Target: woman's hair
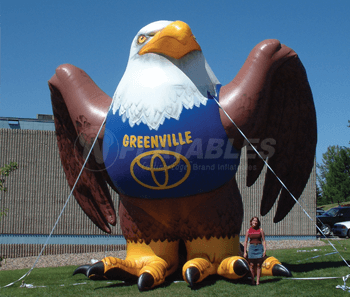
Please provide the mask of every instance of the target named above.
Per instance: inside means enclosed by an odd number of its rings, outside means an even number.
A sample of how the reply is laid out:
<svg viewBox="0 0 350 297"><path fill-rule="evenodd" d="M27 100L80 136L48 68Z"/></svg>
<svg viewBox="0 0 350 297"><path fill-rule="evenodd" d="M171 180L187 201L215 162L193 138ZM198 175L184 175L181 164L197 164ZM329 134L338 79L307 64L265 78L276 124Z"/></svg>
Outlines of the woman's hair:
<svg viewBox="0 0 350 297"><path fill-rule="evenodd" d="M256 218L258 223L257 226L257 228L260 228L260 223L261 225L259 218L256 216L255 216L251 218L250 223L250 227L252 225L252 221Z"/></svg>

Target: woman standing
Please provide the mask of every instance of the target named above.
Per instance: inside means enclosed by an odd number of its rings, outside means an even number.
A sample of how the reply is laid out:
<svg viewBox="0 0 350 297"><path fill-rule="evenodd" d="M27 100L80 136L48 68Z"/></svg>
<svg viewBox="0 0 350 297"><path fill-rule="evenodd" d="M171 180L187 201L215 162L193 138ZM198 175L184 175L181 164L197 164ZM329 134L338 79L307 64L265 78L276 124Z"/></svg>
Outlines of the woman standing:
<svg viewBox="0 0 350 297"><path fill-rule="evenodd" d="M262 228L260 228L260 221L257 217L253 217L250 221L251 227L247 230L245 238L244 247L244 257L247 258L247 249L248 237L250 240L250 244L248 254L248 260L252 277L252 284L255 285L255 269L257 276L256 285L259 285L261 272L261 266L263 262L266 255L266 248L265 235Z"/></svg>

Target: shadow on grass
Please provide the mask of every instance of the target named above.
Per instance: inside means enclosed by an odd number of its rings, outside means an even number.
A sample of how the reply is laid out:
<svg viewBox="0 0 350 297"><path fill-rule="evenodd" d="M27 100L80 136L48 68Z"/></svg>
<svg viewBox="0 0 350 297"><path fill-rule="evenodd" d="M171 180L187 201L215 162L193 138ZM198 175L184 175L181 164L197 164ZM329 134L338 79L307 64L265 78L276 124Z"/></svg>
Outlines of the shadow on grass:
<svg viewBox="0 0 350 297"><path fill-rule="evenodd" d="M206 279L199 283L194 285L191 289L192 290L198 290L202 288L207 287L214 285L215 285L218 280L225 280L232 283L237 283L237 281L229 280L222 277L215 275L211 275L213 276L208 276ZM94 289L96 290L112 288L121 287L126 287L133 286L137 284L137 282L121 282L117 283L111 284L106 284ZM164 288L168 287L177 281L183 282L183 279L175 276L169 276L165 281L164 283L158 286L151 289L150 291L151 291L158 288ZM250 284L250 281L247 280L243 282L240 279L239 283L245 283ZM97 281L98 283L98 280L94 280ZM187 286L189 287L188 283Z"/></svg>
<svg viewBox="0 0 350 297"><path fill-rule="evenodd" d="M120 283L109 284L107 285L106 283L106 286L102 286L94 289L95 290L106 289L110 288L123 287L127 287L132 286L136 284L135 282L122 282Z"/></svg>
<svg viewBox="0 0 350 297"><path fill-rule="evenodd" d="M247 277L235 280L228 279L218 275L211 275L201 282L202 283L195 284L193 288L190 289L195 290L199 290L202 288L211 286L216 284L218 280L219 281L222 280L229 283L233 284L237 284L251 286L251 279ZM260 280L260 284L274 283L278 282L282 279L280 278L268 279L264 279L264 277L263 276Z"/></svg>
<svg viewBox="0 0 350 297"><path fill-rule="evenodd" d="M217 281L223 279L223 278L216 275L213 275L209 276L201 282L199 283L194 284L193 288L192 286L191 289L191 290L195 291L200 289L204 287L208 287L216 284ZM189 284L188 287L190 288Z"/></svg>
<svg viewBox="0 0 350 297"><path fill-rule="evenodd" d="M192 291L196 291L206 287L214 286L218 281L223 280L229 283L236 284L251 286L251 279L247 276L240 279L235 280L231 280L218 275L209 276L201 282L195 285L191 288L187 283L187 285ZM182 282L184 281L181 275L172 275L167 277L164 283L150 290L151 291L158 288L164 288L168 287L174 283L178 281ZM121 283L108 284L94 289L96 290L105 289L121 287L126 287L133 286L137 284L137 282L119 282ZM282 280L279 276L272 279L266 279L265 280L263 276L260 280L260 284L276 283Z"/></svg>
<svg viewBox="0 0 350 297"><path fill-rule="evenodd" d="M345 263L342 261L334 261L332 262L319 262L300 264L288 264L284 265L293 273L294 272L308 272L316 270L324 269L329 268L337 268L344 267Z"/></svg>

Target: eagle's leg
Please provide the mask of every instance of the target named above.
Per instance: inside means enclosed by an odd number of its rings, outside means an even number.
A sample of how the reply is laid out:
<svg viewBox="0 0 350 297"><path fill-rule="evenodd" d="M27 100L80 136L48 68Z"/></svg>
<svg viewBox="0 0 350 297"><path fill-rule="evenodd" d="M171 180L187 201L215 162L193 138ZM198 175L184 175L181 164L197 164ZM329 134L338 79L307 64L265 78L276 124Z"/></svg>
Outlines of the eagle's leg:
<svg viewBox="0 0 350 297"><path fill-rule="evenodd" d="M185 241L187 252L187 261L182 270L184 280L188 282L192 286L196 283L200 282L208 276L214 274L218 274L226 277L232 279L243 277L250 270L246 260L238 255L240 250L239 243L239 236L220 238L212 237L208 239L205 238L201 239L200 238L190 241Z"/></svg>
<svg viewBox="0 0 350 297"><path fill-rule="evenodd" d="M144 243L138 243L127 241L127 255L125 260L112 257L107 257L92 266L87 273L90 278L95 278L98 276L103 276L108 279L131 281L137 281L139 290L144 291L159 285L164 282L165 277L175 272L178 266L178 251L179 241L170 242L166 240L164 241L152 241L148 244Z"/></svg>
<svg viewBox="0 0 350 297"><path fill-rule="evenodd" d="M278 276L291 277L292 275L290 271L283 265L282 266L281 262L274 257L267 257L269 258L265 259L262 265L261 277L262 276Z"/></svg>

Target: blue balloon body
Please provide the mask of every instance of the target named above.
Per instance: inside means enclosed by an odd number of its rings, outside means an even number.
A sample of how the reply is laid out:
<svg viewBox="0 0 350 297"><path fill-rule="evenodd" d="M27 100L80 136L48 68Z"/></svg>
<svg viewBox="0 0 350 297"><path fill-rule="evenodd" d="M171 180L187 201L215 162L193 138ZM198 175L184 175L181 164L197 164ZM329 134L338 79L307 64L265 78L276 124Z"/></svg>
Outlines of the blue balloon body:
<svg viewBox="0 0 350 297"><path fill-rule="evenodd" d="M109 175L120 193L130 196L150 199L183 197L210 191L223 185L233 177L237 170L241 154L231 144L221 123L218 105L214 100L209 99L206 105L189 109L183 109L179 119L165 119L164 123L156 130L151 129L144 123L130 127L128 119L124 122L117 112L113 115L112 111L107 115L106 130L103 145L103 157Z"/></svg>

